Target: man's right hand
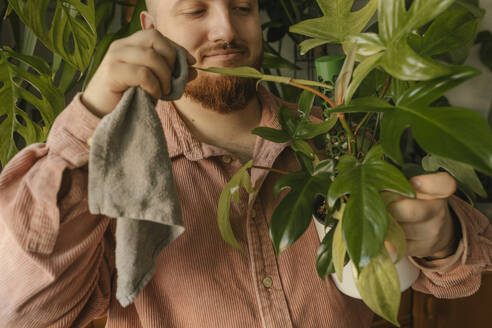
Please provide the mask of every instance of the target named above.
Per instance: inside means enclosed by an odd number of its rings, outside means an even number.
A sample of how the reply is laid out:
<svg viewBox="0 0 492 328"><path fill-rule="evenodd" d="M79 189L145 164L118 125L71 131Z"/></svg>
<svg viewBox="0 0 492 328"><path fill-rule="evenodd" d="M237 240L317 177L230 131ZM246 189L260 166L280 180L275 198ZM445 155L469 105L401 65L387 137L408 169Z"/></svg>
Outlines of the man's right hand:
<svg viewBox="0 0 492 328"><path fill-rule="evenodd" d="M140 86L156 99L171 92L171 75L174 69L176 58L176 52L173 47L172 42L156 30L140 30L126 38L117 40L112 43L101 63L88 85L82 96L82 101L92 112L100 117L107 115L114 109L127 89L133 86ZM187 54L188 64L192 65L197 61L185 50ZM193 79L196 73L190 72L189 80Z"/></svg>

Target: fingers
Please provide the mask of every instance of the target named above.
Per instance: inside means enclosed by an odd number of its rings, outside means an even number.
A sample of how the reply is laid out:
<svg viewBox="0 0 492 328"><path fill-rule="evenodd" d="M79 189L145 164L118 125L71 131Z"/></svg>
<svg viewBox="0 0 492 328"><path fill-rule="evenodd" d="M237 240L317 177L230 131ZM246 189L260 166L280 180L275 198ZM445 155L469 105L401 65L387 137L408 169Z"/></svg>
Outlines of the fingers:
<svg viewBox="0 0 492 328"><path fill-rule="evenodd" d="M456 190L456 181L452 176L445 172L441 172L439 173L416 176L409 180L413 187L416 192L418 199L440 199L447 198L454 194Z"/></svg>
<svg viewBox="0 0 492 328"><path fill-rule="evenodd" d="M444 209L447 205L447 201L442 199L429 200L413 199L407 198L403 198L398 200L391 203L387 208L389 212L398 222L417 222L425 220L430 217L441 214Z"/></svg>
<svg viewBox="0 0 492 328"><path fill-rule="evenodd" d="M112 70L117 71L120 75L120 83L126 86L140 86L151 95L156 99L160 98L162 94L161 86L159 81L152 71L152 70L144 66L138 66L131 64L123 62L118 62L113 65Z"/></svg>
<svg viewBox="0 0 492 328"><path fill-rule="evenodd" d="M143 66L151 70L151 71L158 79L163 94L169 94L171 91L171 69L167 61L152 48L145 48L133 46L125 46L120 49L118 56L118 59L123 62L137 66Z"/></svg>

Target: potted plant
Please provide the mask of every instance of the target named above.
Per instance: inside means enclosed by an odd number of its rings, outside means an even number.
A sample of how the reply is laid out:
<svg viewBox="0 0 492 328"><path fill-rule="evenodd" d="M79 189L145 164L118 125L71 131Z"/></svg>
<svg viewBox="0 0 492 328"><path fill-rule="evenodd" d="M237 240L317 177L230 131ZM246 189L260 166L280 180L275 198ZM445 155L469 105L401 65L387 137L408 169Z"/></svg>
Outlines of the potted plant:
<svg viewBox="0 0 492 328"><path fill-rule="evenodd" d="M443 98L446 92L479 74L477 70L463 65L463 48L473 44L483 12L468 2L450 0L402 1L371 0L360 10L352 11L353 1L317 0L324 16L303 21L290 27L291 32L311 37L300 44L302 54L322 44L335 43L343 47L346 57L334 85L315 81L297 80L286 77L266 75L249 67L231 68L208 68L207 71L287 84L304 90L298 100L298 116L283 106L278 113L281 130L259 127L251 132L276 143L289 142L301 167L298 172L284 172L272 191L276 195L285 188L290 189L274 211L270 224L270 235L277 255L286 250L304 233L310 224L317 194L326 199L325 225L332 228L323 238L316 255L316 268L321 279L335 272L340 280L345 263L352 261L354 279L362 299L373 311L396 325L400 298L400 284L395 265L406 254L404 232L385 207L393 195L416 196L407 179L412 176L444 168L457 179L461 194L472 202L477 196L487 196L474 170L492 177L492 132L486 120L471 110L449 106ZM255 165L250 161L243 166L224 188L218 204L218 224L224 240L240 250L229 223L229 206L241 187L251 194L256 192L249 181L247 170ZM316 96L323 100L323 121L317 123L310 121L309 116ZM395 258L391 258L384 246L386 240L398 250ZM377 23L362 31L377 11ZM336 153L332 136L343 139ZM401 150L401 144L410 145Z"/></svg>

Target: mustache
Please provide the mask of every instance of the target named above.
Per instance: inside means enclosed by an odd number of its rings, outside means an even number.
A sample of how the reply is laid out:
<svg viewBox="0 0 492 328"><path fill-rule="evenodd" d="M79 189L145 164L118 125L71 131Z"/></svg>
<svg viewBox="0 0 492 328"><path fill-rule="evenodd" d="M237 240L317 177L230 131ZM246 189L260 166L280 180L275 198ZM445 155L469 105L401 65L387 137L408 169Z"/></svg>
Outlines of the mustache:
<svg viewBox="0 0 492 328"><path fill-rule="evenodd" d="M228 42L230 43L224 42L222 42L216 43L212 45L206 46L199 51L200 57L202 57L206 56L211 53L227 49L228 50L239 51L243 52L248 51L248 47L245 45L233 40L234 41Z"/></svg>

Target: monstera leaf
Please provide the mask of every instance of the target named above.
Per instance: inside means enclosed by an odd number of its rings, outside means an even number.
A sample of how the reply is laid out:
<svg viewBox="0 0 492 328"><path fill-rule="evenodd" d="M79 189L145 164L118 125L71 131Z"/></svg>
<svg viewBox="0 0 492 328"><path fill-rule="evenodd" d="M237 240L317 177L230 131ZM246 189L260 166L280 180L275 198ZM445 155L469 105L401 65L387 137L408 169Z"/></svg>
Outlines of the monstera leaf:
<svg viewBox="0 0 492 328"><path fill-rule="evenodd" d="M325 195L331 183L331 175L330 168L332 167L325 162L320 162L312 174L305 171L301 171L284 176L279 179L275 185L274 190L274 195L277 196L280 191L285 188L290 188L290 191L280 202L272 215L270 225L270 236L274 246L276 255L290 246L306 231L312 219L313 207L316 195Z"/></svg>
<svg viewBox="0 0 492 328"><path fill-rule="evenodd" d="M388 216L385 204L380 195L381 190L391 191L409 197L415 197L415 193L406 178L398 169L382 159L383 152L382 147L378 145L370 150L363 161L359 162L351 155L346 155L341 158L337 167L339 174L329 189L327 201L330 207L334 206L336 200L344 195L350 195L345 207L342 220L342 230L348 253L358 272L370 262L381 250L388 231Z"/></svg>
<svg viewBox="0 0 492 328"><path fill-rule="evenodd" d="M94 0L80 1L82 0L60 0L56 1L48 0L28 0L24 1L12 0L8 0L10 5L21 19L50 50L58 54L66 61L82 72L86 69L91 59L97 41ZM48 17L49 13L49 8L51 3L56 3L56 5L53 17ZM51 21L51 27L45 26L48 19Z"/></svg>
<svg viewBox="0 0 492 328"><path fill-rule="evenodd" d="M290 32L309 36L315 38L304 41L300 44L302 54L317 46L327 43L342 43L348 35L359 33L365 27L376 11L377 5L377 0L370 0L368 4L361 10L354 12L351 11L354 1L352 0L318 0L318 3L324 15L323 17L306 20L290 27Z"/></svg>
<svg viewBox="0 0 492 328"><path fill-rule="evenodd" d="M0 157L0 161L3 167L19 150L14 142L14 134L18 133L28 144L45 140L50 127L56 117L64 107L64 95L51 83L51 70L45 61L38 57L22 55L15 52L8 47L0 48L0 104ZM16 105L21 98L39 110L43 121L41 125L32 121L25 112ZM35 73L22 69L19 65L13 64L16 60L33 69ZM27 83L38 92L29 91L26 87Z"/></svg>

